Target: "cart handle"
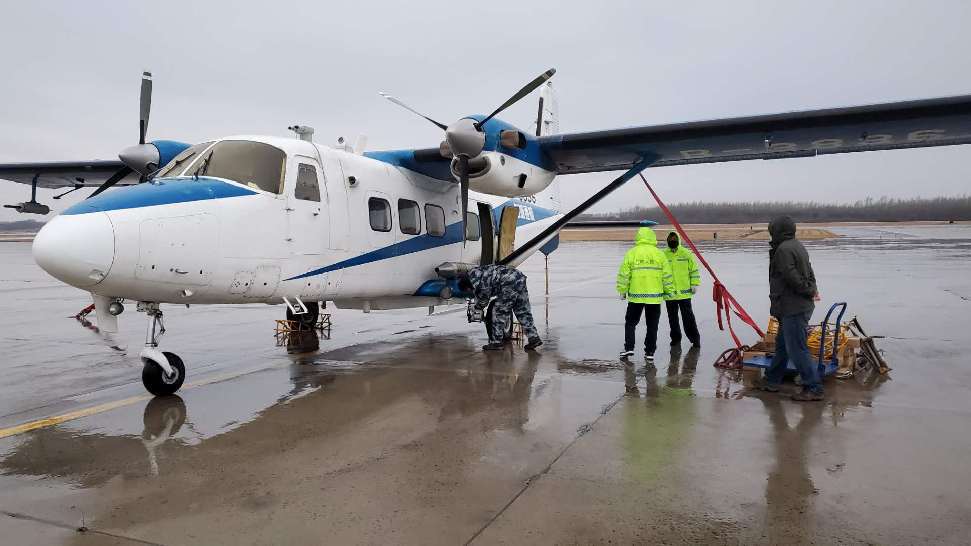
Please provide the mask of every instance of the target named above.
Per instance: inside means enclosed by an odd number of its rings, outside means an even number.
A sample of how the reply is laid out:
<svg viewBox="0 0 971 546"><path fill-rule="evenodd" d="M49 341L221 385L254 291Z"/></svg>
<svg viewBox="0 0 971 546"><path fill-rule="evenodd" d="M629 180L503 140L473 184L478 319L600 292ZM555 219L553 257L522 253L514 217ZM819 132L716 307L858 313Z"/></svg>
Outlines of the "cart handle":
<svg viewBox="0 0 971 546"><path fill-rule="evenodd" d="M845 312L847 308L847 302L837 302L832 305L826 314L823 322L821 325L821 335L819 352L818 357L818 365L823 367L823 360L825 352L825 346L827 331L827 327L832 314L837 308L840 308L835 324L835 333L833 343L833 359L837 359L837 352L839 344L840 332L840 326Z"/></svg>

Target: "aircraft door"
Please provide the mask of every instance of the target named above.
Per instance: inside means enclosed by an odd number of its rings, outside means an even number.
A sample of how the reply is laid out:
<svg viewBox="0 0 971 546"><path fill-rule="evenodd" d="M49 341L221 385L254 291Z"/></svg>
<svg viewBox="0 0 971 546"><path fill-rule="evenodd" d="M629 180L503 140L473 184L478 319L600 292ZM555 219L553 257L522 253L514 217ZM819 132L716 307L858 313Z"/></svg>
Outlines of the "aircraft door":
<svg viewBox="0 0 971 546"><path fill-rule="evenodd" d="M480 265L488 265L494 263L495 259L495 229L493 223L492 207L485 203L478 203L478 213L481 231L481 243Z"/></svg>
<svg viewBox="0 0 971 546"><path fill-rule="evenodd" d="M327 207L326 198L326 191L322 191L320 166L315 158L297 155L293 157L289 170L290 188L287 192L287 203L288 241L291 250L290 254L295 257L320 255L329 245L329 232L327 220L324 213Z"/></svg>
<svg viewBox="0 0 971 546"><path fill-rule="evenodd" d="M476 263L481 259L483 246L482 241L483 234L482 225L478 211L477 205L474 201L470 201L469 209L466 214L466 230L465 245L462 251L462 261L468 263Z"/></svg>

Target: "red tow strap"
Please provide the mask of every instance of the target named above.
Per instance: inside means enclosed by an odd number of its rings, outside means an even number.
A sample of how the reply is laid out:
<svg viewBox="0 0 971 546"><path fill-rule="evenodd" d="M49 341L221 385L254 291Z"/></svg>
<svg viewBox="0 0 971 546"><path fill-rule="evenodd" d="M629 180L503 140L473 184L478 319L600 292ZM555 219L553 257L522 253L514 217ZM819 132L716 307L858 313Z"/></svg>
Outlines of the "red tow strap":
<svg viewBox="0 0 971 546"><path fill-rule="evenodd" d="M732 312L742 321L752 327L760 337L764 337L764 333L736 299L731 294L728 290L720 281L711 267L683 229L680 224L643 175L639 173L639 175L663 212L674 227L682 240L688 245L708 272L714 281L712 297L717 307L718 328L724 331L723 317L737 348L740 349L744 347L735 333L731 321Z"/></svg>

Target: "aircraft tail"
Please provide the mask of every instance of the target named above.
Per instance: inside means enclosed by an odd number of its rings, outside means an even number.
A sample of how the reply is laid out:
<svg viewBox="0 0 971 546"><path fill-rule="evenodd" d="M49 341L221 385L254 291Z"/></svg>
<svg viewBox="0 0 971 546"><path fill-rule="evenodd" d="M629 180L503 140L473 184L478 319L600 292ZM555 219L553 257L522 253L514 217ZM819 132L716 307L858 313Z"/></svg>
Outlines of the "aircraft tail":
<svg viewBox="0 0 971 546"><path fill-rule="evenodd" d="M536 136L544 136L559 133L558 103L555 94L552 81L547 81L542 85L539 99L536 124ZM562 211L560 196L559 179L555 178L551 184L543 191L535 195L537 205L541 207L559 212Z"/></svg>

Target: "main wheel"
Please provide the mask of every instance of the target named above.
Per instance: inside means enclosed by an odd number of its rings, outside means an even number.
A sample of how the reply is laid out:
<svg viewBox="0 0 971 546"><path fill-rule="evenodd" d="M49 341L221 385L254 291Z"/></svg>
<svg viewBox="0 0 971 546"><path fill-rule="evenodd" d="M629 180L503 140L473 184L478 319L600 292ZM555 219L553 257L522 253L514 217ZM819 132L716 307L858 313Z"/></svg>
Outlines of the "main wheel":
<svg viewBox="0 0 971 546"><path fill-rule="evenodd" d="M286 315L287 320L291 321L295 321L299 324L301 329L311 329L316 325L319 315L319 306L317 302L304 303L308 313L300 314L294 314L287 306Z"/></svg>
<svg viewBox="0 0 971 546"><path fill-rule="evenodd" d="M144 365L142 373L142 379L144 387L152 394L158 396L165 396L173 394L182 386L185 376L185 367L182 359L175 354L170 352L163 352L173 370L171 375L166 374L161 366L153 360L144 357Z"/></svg>

